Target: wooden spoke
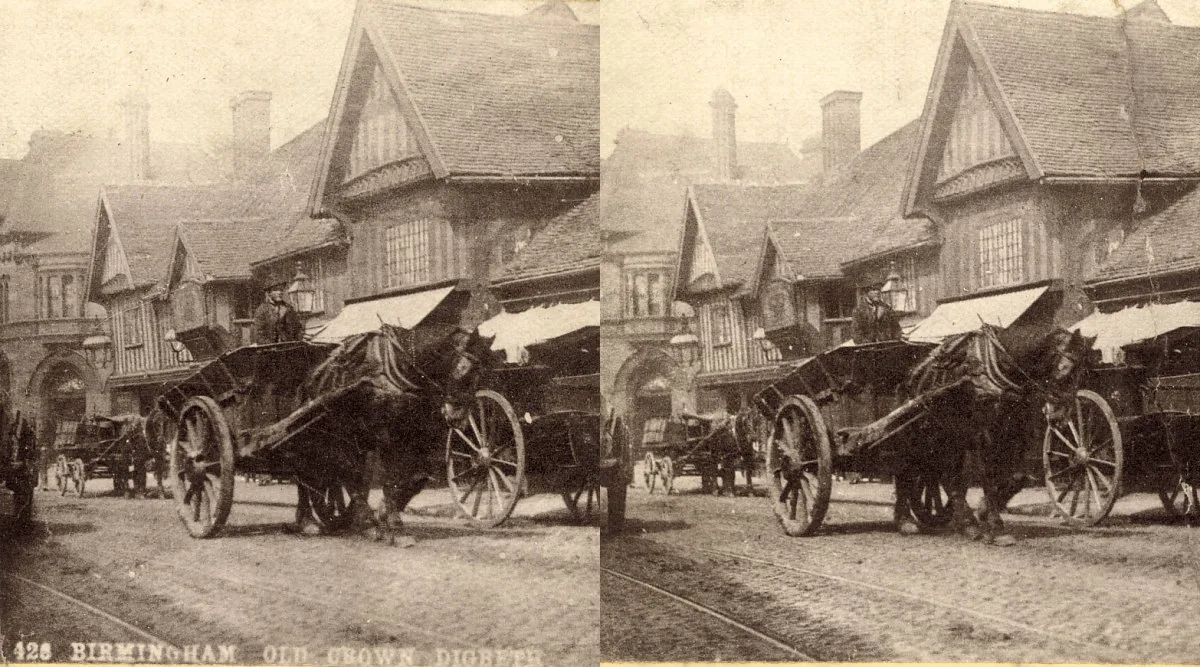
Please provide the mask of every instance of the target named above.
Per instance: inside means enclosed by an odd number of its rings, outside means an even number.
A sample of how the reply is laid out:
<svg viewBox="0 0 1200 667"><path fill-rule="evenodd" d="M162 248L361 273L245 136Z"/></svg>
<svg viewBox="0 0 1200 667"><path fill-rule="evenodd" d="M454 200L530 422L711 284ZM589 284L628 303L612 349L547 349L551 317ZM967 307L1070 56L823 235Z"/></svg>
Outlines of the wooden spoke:
<svg viewBox="0 0 1200 667"><path fill-rule="evenodd" d="M468 429L451 428L447 436L446 455L448 484L459 511L473 524L482 527L495 527L508 518L520 496L519 489L523 488L525 469L525 453L522 427L512 407L504 397L492 390L481 390L475 394L475 402L467 409ZM462 449L461 443L466 443L469 450ZM461 482L466 482L469 486L463 490ZM487 494L486 506L482 499Z"/></svg>

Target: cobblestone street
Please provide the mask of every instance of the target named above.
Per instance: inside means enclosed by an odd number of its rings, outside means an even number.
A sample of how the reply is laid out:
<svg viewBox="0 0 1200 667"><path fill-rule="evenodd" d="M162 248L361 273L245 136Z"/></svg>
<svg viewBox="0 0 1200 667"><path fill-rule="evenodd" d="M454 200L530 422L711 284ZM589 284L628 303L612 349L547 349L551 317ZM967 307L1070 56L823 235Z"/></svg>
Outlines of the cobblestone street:
<svg viewBox="0 0 1200 667"><path fill-rule="evenodd" d="M812 538L784 538L764 498L704 496L684 480L683 492L669 497L631 488L627 536L605 540L601 544L603 618L600 649L605 660L677 660L796 659L794 651L821 661L1171 662L1191 662L1200 654L1200 641L1191 630L1200 592L1196 576L1200 562L1200 532L1166 516L1154 496L1135 494L1121 499L1105 526L1074 529L1044 515L1045 491L1028 488L1013 502L1018 515L1005 515L1019 541L1013 548L993 547L946 534L903 537L891 525L891 485L836 483L825 529ZM695 607L623 578L621 574L683 598ZM712 619L714 613L745 625L743 629Z"/></svg>
<svg viewBox="0 0 1200 667"><path fill-rule="evenodd" d="M15 579L7 582L3 634L7 639L51 643L55 660L66 660L69 643L140 641L138 629L175 645L237 645L237 662L346 663L346 656L331 656L330 650L395 649L397 665L405 649L414 649L418 664L433 663L457 650L526 650L548 665L596 664L598 656L597 528L571 525L557 495L527 497L507 525L488 531L476 530L448 517L448 491L434 488L419 495L406 526L418 543L412 548L393 548L351 537L299 537L283 530L293 511L295 489L288 484L260 487L240 482L227 530L215 540L190 539L174 516L174 503L158 499L126 500L89 493L82 499L38 492L38 537L9 547ZM34 583L62 591L130 625L130 629L52 597Z"/></svg>

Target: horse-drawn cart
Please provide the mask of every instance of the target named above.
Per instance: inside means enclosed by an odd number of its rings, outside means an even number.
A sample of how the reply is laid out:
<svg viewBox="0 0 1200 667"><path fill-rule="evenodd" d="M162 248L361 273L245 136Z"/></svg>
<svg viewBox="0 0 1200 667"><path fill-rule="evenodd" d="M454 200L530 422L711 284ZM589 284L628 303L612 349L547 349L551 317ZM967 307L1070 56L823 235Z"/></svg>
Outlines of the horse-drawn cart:
<svg viewBox="0 0 1200 667"><path fill-rule="evenodd" d="M952 337L939 345L896 341L834 348L796 364L786 376L754 396L756 405L771 425L766 458L776 516L788 535L811 535L819 528L827 511L834 473L858 472L870 476L896 476L896 520L924 528L946 524L952 516L952 486L965 510L964 450L988 435L1005 415L1039 416L1050 400L1057 406L1044 437L1070 444L1072 472L1086 469L1090 479L1092 459L1112 455L1111 438L1120 438L1113 422L1095 418L1111 414L1103 400L1086 390L1073 394L1086 354L1086 341L1061 329L1030 336L985 326L978 331ZM985 463L1003 447L1009 457L1022 458L1025 443L994 442L982 445ZM999 494L997 485L985 483L985 495ZM1008 500L990 498L993 510ZM1116 495L1111 468L1105 474ZM1093 441L1107 439L1107 450Z"/></svg>
<svg viewBox="0 0 1200 667"><path fill-rule="evenodd" d="M235 471L293 477L300 488L299 520L313 519L324 529L334 530L355 523L375 521L366 503L372 477L367 455L375 455L383 472L386 513L398 513L424 484L430 443L444 440L448 459L463 462L452 473L451 488L467 486L467 494L457 500L471 503L470 518L479 525L494 526L504 521L515 507L524 475L524 440L515 412L503 395L475 386L489 364L488 341L473 330L439 326L415 331L384 325L379 330L351 336L339 344L294 342L242 347L219 356L164 393L157 402L178 424L169 463L182 522L194 537L214 536L226 521L232 504Z"/></svg>
<svg viewBox="0 0 1200 667"><path fill-rule="evenodd" d="M684 413L677 419L647 420L642 446L646 453L643 458L643 478L647 489L652 493L660 479L665 493L671 494L676 478L684 476L700 476L702 493L733 491L735 470L754 455L748 444L739 439L735 431L736 417L721 414L703 415Z"/></svg>
<svg viewBox="0 0 1200 667"><path fill-rule="evenodd" d="M60 494L65 495L70 489L82 498L88 480L105 478L112 479L114 492L125 495L131 482L135 489L144 489L147 464L161 460L161 453L149 449L144 436L144 419L137 415L94 416L84 418L75 425L73 438L69 444L60 444L56 450L53 473ZM156 468L156 473L161 488L161 471Z"/></svg>

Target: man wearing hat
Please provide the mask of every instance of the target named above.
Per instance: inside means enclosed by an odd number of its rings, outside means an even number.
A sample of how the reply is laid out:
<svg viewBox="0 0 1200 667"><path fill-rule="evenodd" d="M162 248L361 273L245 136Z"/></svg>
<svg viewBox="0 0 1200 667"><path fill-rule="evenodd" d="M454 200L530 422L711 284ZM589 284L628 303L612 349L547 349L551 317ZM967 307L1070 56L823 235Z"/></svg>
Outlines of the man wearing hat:
<svg viewBox="0 0 1200 667"><path fill-rule="evenodd" d="M265 300L254 312L250 341L254 344L266 344L302 340L302 326L296 311L284 298L284 283L267 287Z"/></svg>
<svg viewBox="0 0 1200 667"><path fill-rule="evenodd" d="M896 340L901 337L900 325L891 306L883 300L880 285L873 285L868 288L866 293L852 314L852 338L856 344Z"/></svg>

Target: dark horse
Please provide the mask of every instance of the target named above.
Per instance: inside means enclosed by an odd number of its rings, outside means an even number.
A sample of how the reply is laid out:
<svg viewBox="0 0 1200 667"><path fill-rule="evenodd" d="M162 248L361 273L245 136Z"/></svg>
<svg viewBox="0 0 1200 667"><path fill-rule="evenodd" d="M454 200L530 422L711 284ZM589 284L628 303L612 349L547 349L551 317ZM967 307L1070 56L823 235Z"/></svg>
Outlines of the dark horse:
<svg viewBox="0 0 1200 667"><path fill-rule="evenodd" d="M753 477L765 450L764 446L769 436L770 422L751 404L746 404L733 416L732 431L738 454L728 462L728 469L722 469L721 478L732 488L734 470L740 467L745 477L748 495L753 495Z"/></svg>
<svg viewBox="0 0 1200 667"><path fill-rule="evenodd" d="M453 325L426 324L416 331L385 325L378 330L349 337L313 370L301 391L304 400L313 400L350 388L342 399L330 403L322 426L305 435L306 442L297 444L304 452L294 460L299 496L297 522L303 532L310 534L352 526L375 538L384 538L402 527L400 513L430 480L429 465L440 451L432 448L445 437L447 423L456 424L464 420L482 376L492 367L491 339ZM367 500L372 481L372 469L377 467L385 503L377 515L371 512Z"/></svg>
<svg viewBox="0 0 1200 667"><path fill-rule="evenodd" d="M1004 329L984 325L981 329L946 339L909 373L904 389L910 397L939 397L926 403L926 414L916 424L908 439L909 451L896 477L895 518L902 533L918 532L913 518L930 509L928 505L921 506L922 492L936 494L938 482L947 489L952 526L972 538L984 537L989 543L1012 544L1011 536L1004 534L1000 511L1022 486L1021 463L1028 440L1014 434L1013 425L1025 420L1063 420L1085 369L1093 339L1050 325L1017 326ZM967 481L965 459L968 450L976 450L981 466L984 501L974 515L966 503Z"/></svg>

